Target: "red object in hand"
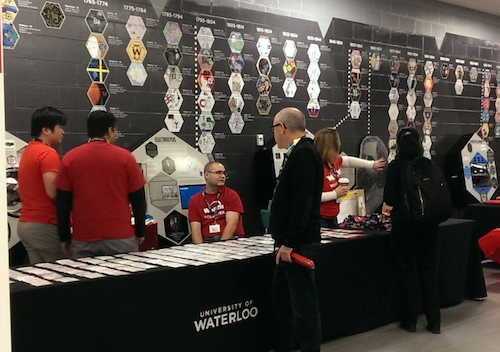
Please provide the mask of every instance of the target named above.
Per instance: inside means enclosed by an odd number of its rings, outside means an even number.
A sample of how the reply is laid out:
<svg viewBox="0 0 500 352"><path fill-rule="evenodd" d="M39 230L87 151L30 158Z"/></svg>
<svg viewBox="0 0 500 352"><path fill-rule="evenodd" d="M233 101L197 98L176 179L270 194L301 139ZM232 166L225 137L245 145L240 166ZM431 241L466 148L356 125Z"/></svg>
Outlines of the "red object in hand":
<svg viewBox="0 0 500 352"><path fill-rule="evenodd" d="M292 261L296 263L309 269L313 269L315 268L315 264L314 261L301 255L294 252L293 251L290 255L292 259Z"/></svg>

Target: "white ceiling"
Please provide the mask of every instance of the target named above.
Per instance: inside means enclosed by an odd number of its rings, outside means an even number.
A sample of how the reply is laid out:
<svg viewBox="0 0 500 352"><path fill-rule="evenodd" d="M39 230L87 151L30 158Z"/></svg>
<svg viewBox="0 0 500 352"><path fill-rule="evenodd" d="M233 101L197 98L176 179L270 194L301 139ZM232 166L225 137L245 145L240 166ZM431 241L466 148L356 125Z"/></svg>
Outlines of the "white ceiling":
<svg viewBox="0 0 500 352"><path fill-rule="evenodd" d="M500 0L473 0L475 1L467 0L438 0L438 1L472 9L478 11L487 13L498 16L500 17Z"/></svg>

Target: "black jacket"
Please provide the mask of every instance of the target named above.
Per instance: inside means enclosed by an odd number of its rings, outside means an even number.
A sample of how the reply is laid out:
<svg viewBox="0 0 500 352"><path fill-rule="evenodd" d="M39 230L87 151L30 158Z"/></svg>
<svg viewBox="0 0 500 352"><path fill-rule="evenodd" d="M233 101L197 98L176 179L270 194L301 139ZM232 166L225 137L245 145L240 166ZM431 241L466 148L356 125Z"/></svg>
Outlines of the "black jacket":
<svg viewBox="0 0 500 352"><path fill-rule="evenodd" d="M303 137L297 144L290 155L278 179L278 183L271 206L270 231L278 246L283 245L292 248L299 244L317 242L321 240L320 234L319 211L323 181L323 168L321 158L311 138Z"/></svg>

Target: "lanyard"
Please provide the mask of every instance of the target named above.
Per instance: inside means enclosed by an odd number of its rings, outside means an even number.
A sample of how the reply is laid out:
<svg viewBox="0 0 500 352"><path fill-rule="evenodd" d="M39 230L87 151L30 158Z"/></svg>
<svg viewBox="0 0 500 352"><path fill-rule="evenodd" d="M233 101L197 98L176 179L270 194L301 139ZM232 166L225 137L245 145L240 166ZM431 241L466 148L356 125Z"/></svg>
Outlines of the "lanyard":
<svg viewBox="0 0 500 352"><path fill-rule="evenodd" d="M38 142L39 142L48 146L49 146L46 142L41 139L37 137L36 137L32 140Z"/></svg>
<svg viewBox="0 0 500 352"><path fill-rule="evenodd" d="M330 166L329 169L330 173L337 181L338 183L338 179L339 181L341 175L339 171L334 167L336 166L332 166L328 165Z"/></svg>
<svg viewBox="0 0 500 352"><path fill-rule="evenodd" d="M207 208L212 216L213 216L214 222L215 225L217 223L218 213L218 209L220 194L221 194L219 190L217 193L216 200L216 204L214 208L211 208L210 205L207 200L206 195L206 188L205 188L202 193L202 195L205 201Z"/></svg>

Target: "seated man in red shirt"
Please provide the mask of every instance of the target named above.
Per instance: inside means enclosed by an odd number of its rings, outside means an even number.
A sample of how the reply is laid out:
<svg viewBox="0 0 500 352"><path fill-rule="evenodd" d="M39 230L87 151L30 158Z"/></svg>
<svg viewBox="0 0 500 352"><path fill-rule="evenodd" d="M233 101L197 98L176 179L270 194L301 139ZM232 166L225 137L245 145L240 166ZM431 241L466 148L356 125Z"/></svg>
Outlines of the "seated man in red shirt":
<svg viewBox="0 0 500 352"><path fill-rule="evenodd" d="M204 169L204 175L206 183L206 187L200 192L194 195L189 202L188 211L188 218L190 222L191 230L192 242L196 244L204 242L212 242L222 240L232 239L236 236L240 237L244 237L244 232L241 215L244 211L240 197L235 191L225 186L226 178L226 171L224 165L219 162L209 162Z"/></svg>
<svg viewBox="0 0 500 352"><path fill-rule="evenodd" d="M88 142L71 150L62 158L60 170L55 181L57 189L57 212L59 236L65 253L71 251L73 258L86 256L107 255L137 251L140 243L144 240L145 218L145 197L144 188L145 180L135 158L128 150L114 145L116 137L115 116L111 113L103 111L96 111L91 113L87 120L87 125L89 138ZM130 205L135 219L135 229L132 227ZM74 231L70 232L70 212Z"/></svg>

